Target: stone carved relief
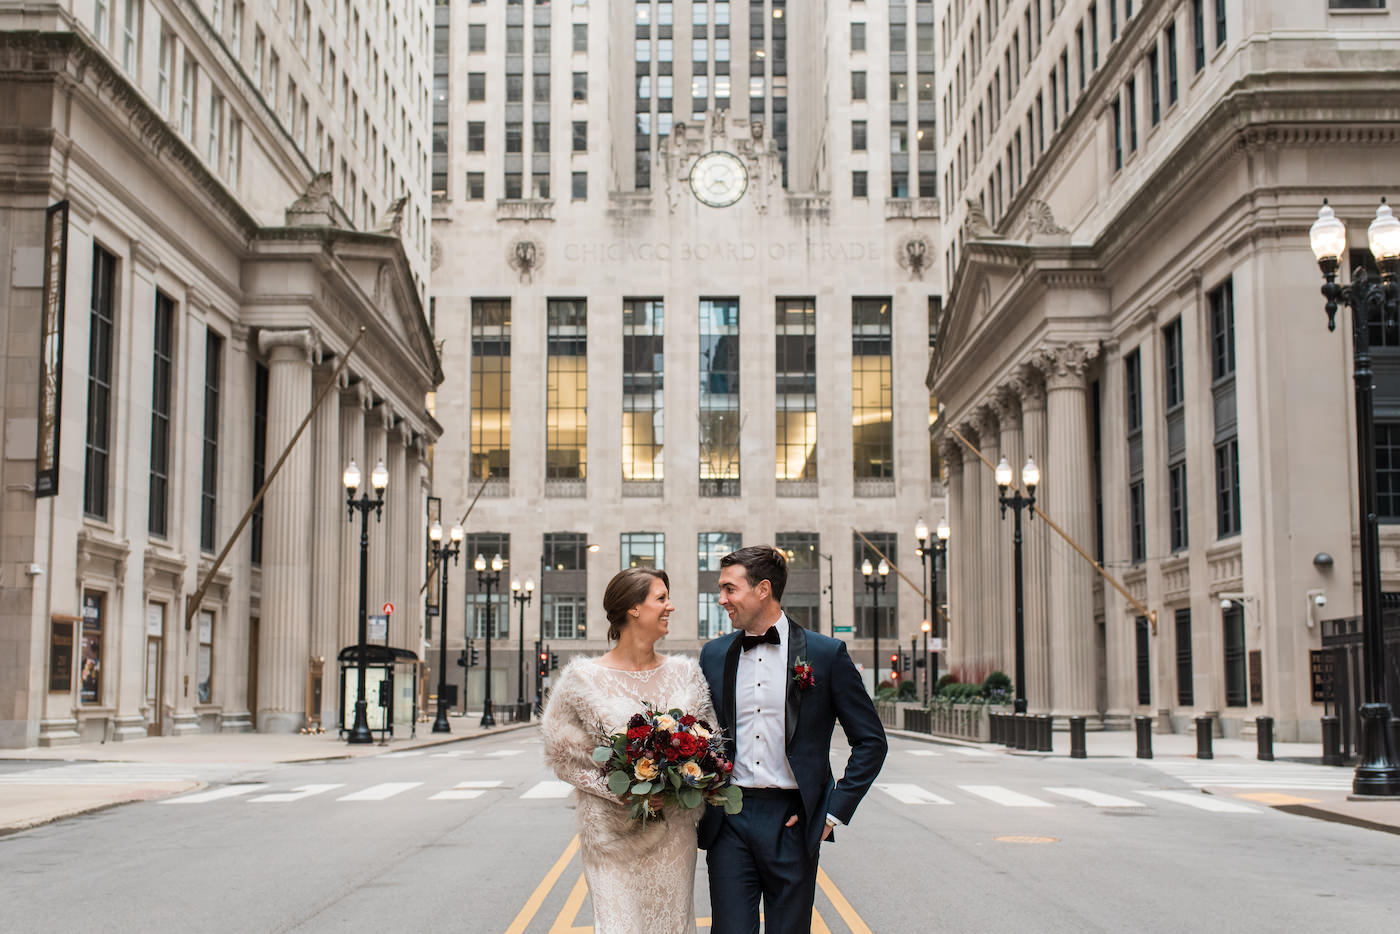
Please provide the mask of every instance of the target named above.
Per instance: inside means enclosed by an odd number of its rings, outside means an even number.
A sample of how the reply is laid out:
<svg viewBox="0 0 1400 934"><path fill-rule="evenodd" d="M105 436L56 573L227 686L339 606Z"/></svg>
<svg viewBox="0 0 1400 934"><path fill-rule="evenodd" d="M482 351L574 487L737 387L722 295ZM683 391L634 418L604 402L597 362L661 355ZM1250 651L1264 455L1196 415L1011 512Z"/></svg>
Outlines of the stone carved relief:
<svg viewBox="0 0 1400 934"><path fill-rule="evenodd" d="M543 245L525 235L512 240L507 249L507 262L509 267L518 273L521 284L531 284L534 276L543 266L544 258Z"/></svg>
<svg viewBox="0 0 1400 934"><path fill-rule="evenodd" d="M285 212L287 226L332 226L333 202L332 189L333 181L331 172L322 172L313 176L309 182L305 191Z"/></svg>
<svg viewBox="0 0 1400 934"><path fill-rule="evenodd" d="M933 248L928 238L919 232L911 232L900 239L896 247L896 261L901 268L909 271L911 280L922 280L924 270L927 269L933 258Z"/></svg>
<svg viewBox="0 0 1400 934"><path fill-rule="evenodd" d="M670 135L662 140L658 159L665 184L664 195L669 213L673 213L692 196L689 179L692 164L704 153L715 150L731 152L740 158L749 173L748 186L739 206L750 203L759 214L767 214L776 196L782 193L781 164L776 143L768 134L763 121L732 117L727 109L710 113L704 123L696 126L676 122Z"/></svg>
<svg viewBox="0 0 1400 934"><path fill-rule="evenodd" d="M386 221L379 231L401 237L402 231L403 218L408 200L408 196L401 196L390 203L386 210L384 221Z"/></svg>
<svg viewBox="0 0 1400 934"><path fill-rule="evenodd" d="M1028 226L1031 234L1054 235L1060 235L1069 234L1068 230L1057 225L1050 206L1041 199L1032 199L1028 205Z"/></svg>
<svg viewBox="0 0 1400 934"><path fill-rule="evenodd" d="M431 241L430 252L430 270L435 271L441 266L443 258L443 251L441 243L435 236Z"/></svg>
<svg viewBox="0 0 1400 934"><path fill-rule="evenodd" d="M967 214L962 227L964 240L994 239L996 235L981 205L975 199L967 199Z"/></svg>

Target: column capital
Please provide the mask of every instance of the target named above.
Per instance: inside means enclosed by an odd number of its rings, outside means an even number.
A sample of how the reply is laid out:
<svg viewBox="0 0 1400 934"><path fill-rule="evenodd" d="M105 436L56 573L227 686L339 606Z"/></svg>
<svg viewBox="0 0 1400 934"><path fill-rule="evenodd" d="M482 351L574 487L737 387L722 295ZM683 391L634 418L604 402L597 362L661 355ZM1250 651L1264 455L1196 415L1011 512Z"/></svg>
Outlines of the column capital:
<svg viewBox="0 0 1400 934"><path fill-rule="evenodd" d="M345 385L341 387L342 391L342 407L348 409L357 409L367 412L372 404L372 393L367 383L362 378L350 383L350 378L347 373Z"/></svg>
<svg viewBox="0 0 1400 934"><path fill-rule="evenodd" d="M999 432L999 420L997 411L994 405L989 402L978 407L972 417L973 422L976 427L980 446L996 442Z"/></svg>
<svg viewBox="0 0 1400 934"><path fill-rule="evenodd" d="M1021 426L1022 410L1020 393L1015 383L1009 383L994 390L992 397L992 406L995 410L1002 430L1019 430Z"/></svg>
<svg viewBox="0 0 1400 934"><path fill-rule="evenodd" d="M273 362L285 362L312 363L316 345L314 334L310 329L296 329L292 330L263 330L259 332L259 348Z"/></svg>
<svg viewBox="0 0 1400 934"><path fill-rule="evenodd" d="M1037 361L1033 360L1017 367L1010 384L1015 387L1020 396L1022 412L1035 411L1044 411L1046 402L1046 390L1042 370Z"/></svg>
<svg viewBox="0 0 1400 934"><path fill-rule="evenodd" d="M385 400L371 406L370 413L370 425L387 433L391 430L395 421L395 413L391 403Z"/></svg>
<svg viewBox="0 0 1400 934"><path fill-rule="evenodd" d="M961 470L963 458L962 446L954 437L944 436L938 440L938 447L941 459L946 466L950 475Z"/></svg>
<svg viewBox="0 0 1400 934"><path fill-rule="evenodd" d="M1047 388L1052 390L1057 389L1084 388L1085 373L1090 363L1097 357L1100 348L1098 344L1069 343L1041 350L1041 359L1046 377Z"/></svg>

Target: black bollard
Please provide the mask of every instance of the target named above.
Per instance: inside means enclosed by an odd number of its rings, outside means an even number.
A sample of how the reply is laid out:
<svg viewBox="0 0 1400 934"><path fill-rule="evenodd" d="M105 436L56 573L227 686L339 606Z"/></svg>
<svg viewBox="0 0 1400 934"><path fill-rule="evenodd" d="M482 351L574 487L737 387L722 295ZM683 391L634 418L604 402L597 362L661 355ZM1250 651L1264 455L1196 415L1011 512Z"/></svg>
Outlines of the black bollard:
<svg viewBox="0 0 1400 934"><path fill-rule="evenodd" d="M1341 727L1339 718L1335 716L1325 716L1321 718L1322 744L1322 764L1332 766L1343 766L1343 757L1341 745Z"/></svg>
<svg viewBox="0 0 1400 934"><path fill-rule="evenodd" d="M1204 716L1195 717L1197 748L1197 759L1213 759L1213 723L1212 718Z"/></svg>
<svg viewBox="0 0 1400 934"><path fill-rule="evenodd" d="M1032 746L1030 734L1031 720L1029 716L1023 713L1017 715L1017 744L1016 748L1020 750L1031 750Z"/></svg>
<svg viewBox="0 0 1400 934"><path fill-rule="evenodd" d="M1006 744L1009 749L1020 749L1020 737L1021 723L1024 716L1020 714L1014 713L1008 716L1006 730L1007 728Z"/></svg>
<svg viewBox="0 0 1400 934"><path fill-rule="evenodd" d="M1071 746L1070 757L1078 759L1087 758L1086 743L1086 719L1081 716L1070 716L1068 721L1071 739Z"/></svg>
<svg viewBox="0 0 1400 934"><path fill-rule="evenodd" d="M991 715L991 741L996 744L1004 744L1005 738L1005 715L1000 713L995 713Z"/></svg>
<svg viewBox="0 0 1400 934"><path fill-rule="evenodd" d="M1037 735L1036 751L1048 753L1053 752L1053 738L1052 734L1053 720L1049 715L1040 715L1036 717Z"/></svg>
<svg viewBox="0 0 1400 934"><path fill-rule="evenodd" d="M1261 761L1274 761L1273 744L1273 729L1274 721L1272 717L1266 716L1260 716L1256 718L1257 730L1257 758Z"/></svg>
<svg viewBox="0 0 1400 934"><path fill-rule="evenodd" d="M1152 744L1152 718L1148 716L1135 716L1135 721L1137 745L1136 757L1142 759L1153 759Z"/></svg>

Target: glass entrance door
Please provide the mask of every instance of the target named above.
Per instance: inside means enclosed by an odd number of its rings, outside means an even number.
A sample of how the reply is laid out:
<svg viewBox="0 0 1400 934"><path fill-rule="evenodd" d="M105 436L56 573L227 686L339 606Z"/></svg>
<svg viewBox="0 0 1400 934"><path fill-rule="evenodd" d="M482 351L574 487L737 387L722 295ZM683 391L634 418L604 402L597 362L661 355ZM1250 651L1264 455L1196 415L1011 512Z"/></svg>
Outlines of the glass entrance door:
<svg viewBox="0 0 1400 934"><path fill-rule="evenodd" d="M163 678L163 641L161 637L147 636L146 647L145 703L147 709L147 728L148 736L162 736L163 716L163 699L161 687Z"/></svg>

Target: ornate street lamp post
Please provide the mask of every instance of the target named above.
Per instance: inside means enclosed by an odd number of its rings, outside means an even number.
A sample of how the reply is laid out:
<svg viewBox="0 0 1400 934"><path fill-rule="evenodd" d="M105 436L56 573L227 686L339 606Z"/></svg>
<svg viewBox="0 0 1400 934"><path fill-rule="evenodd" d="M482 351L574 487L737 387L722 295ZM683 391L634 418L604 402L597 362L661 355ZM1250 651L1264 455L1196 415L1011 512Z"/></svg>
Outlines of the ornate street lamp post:
<svg viewBox="0 0 1400 934"><path fill-rule="evenodd" d="M522 587L521 581L516 578L511 581L512 599L519 607L519 629L518 638L519 646L518 669L518 686L517 707L523 710L525 704L524 679L524 621L525 609L531 602L535 586L534 579L527 579Z"/></svg>
<svg viewBox="0 0 1400 934"><path fill-rule="evenodd" d="M873 692L878 691L879 683L878 673L879 669L879 593L885 588L890 568L883 558L879 563L878 568L872 567L871 561L867 558L862 562L861 571L864 577L865 587L873 594L873 623L872 627L873 647Z"/></svg>
<svg viewBox="0 0 1400 934"><path fill-rule="evenodd" d="M946 571L946 554L951 531L947 518L941 518L936 530L936 539L933 544L933 552L930 563L931 576L930 581L930 588L935 610L939 607L938 592L938 572L940 559L944 561ZM930 679L935 685L937 680L937 668L930 659ZM937 630L937 620L936 615L931 615L930 621ZM945 640L940 653L947 652L948 648ZM946 641L948 634L945 628L943 634Z"/></svg>
<svg viewBox="0 0 1400 934"><path fill-rule="evenodd" d="M438 567L440 576L439 621L440 650L439 655L439 673L437 697L437 713L432 728L433 733L451 733L447 710L446 632L448 601L448 558L456 565L464 535L462 527L454 524L449 533L450 546L442 545L443 530L440 522L434 521L429 530L433 559Z"/></svg>
<svg viewBox="0 0 1400 934"><path fill-rule="evenodd" d="M1035 505L1035 488L1039 483L1041 472L1029 456L1022 470L1022 481L1027 491L1025 495L1018 489L1008 495L1012 480L1012 469L1003 456L994 472L1000 495L1001 515L1004 520L1008 505L1014 512L1014 631L1015 643L1014 712L1024 714L1027 709L1025 690L1024 606L1022 548L1022 510ZM1034 509L1028 514L1034 519Z"/></svg>
<svg viewBox="0 0 1400 934"><path fill-rule="evenodd" d="M485 643L486 653L483 715L480 723L484 728L496 725L492 707L492 642L494 634L494 610L492 600L492 590L498 590L500 582L500 573L504 565L503 560L499 554L495 554L489 564L490 572L487 571L488 563L482 554L477 554L474 563L474 568L477 572L478 591L485 591L486 597Z"/></svg>
<svg viewBox="0 0 1400 934"><path fill-rule="evenodd" d="M936 614L936 591L931 589L928 593L926 603L930 610L925 614L920 628L923 634L923 700L927 703L929 690L928 679L928 634L931 629L931 620ZM921 580L928 580L929 538L929 528L921 516L916 522L915 533L921 564Z"/></svg>
<svg viewBox="0 0 1400 934"><path fill-rule="evenodd" d="M1338 286L1335 275L1347 251L1346 229L1325 201L1310 231L1311 245L1324 278L1323 292L1329 330L1334 330L1339 301L1351 308L1360 517L1361 602L1362 606L1364 701L1360 709L1361 747L1352 788L1356 795L1400 796L1400 770L1390 729L1391 709L1386 696L1377 504L1373 410L1373 374L1369 331L1372 320L1388 326L1395 314L1400 293L1396 275L1400 273L1400 224L1383 198L1368 231L1369 246L1381 272L1380 281L1373 281L1362 265L1353 270L1351 284Z"/></svg>
<svg viewBox="0 0 1400 934"><path fill-rule="evenodd" d="M367 588L367 565L368 543L367 518L372 509L375 513L377 522L382 520L383 494L388 482L388 472L381 460L371 472L371 486L374 491L373 498L366 492L357 498L355 494L361 488L362 476L358 465L352 460L343 473L343 484L347 492L348 521L352 523L357 510L361 515L360 558L359 582L357 699L355 706L355 720L346 741L353 744L370 744L373 740L367 723L366 667L368 603Z"/></svg>
<svg viewBox="0 0 1400 934"><path fill-rule="evenodd" d="M921 517L916 523L915 536L918 542L922 569L926 572L929 585L928 600L931 610L921 624L921 630L924 635L923 655L924 671L924 701L927 702L936 671L930 660L928 641L929 634L936 629L936 619L938 611L938 559L945 552L950 530L946 517L941 519L936 530L936 538L931 538L926 524Z"/></svg>

